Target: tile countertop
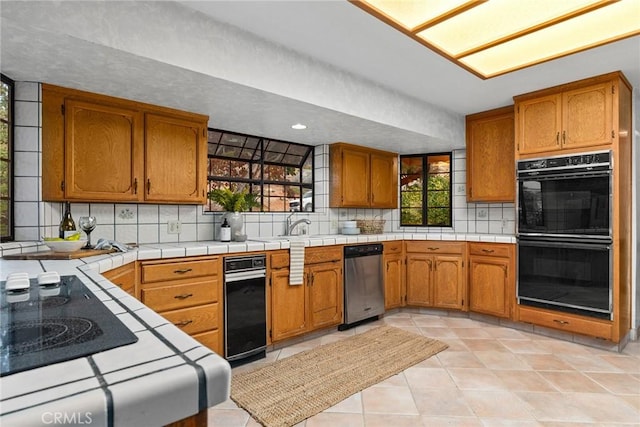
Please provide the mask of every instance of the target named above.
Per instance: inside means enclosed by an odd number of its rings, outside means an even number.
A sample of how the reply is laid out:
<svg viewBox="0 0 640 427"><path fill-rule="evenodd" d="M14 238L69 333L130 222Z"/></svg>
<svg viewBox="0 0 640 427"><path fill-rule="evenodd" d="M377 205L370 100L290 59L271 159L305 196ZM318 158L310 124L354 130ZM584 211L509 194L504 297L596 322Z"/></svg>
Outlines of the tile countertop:
<svg viewBox="0 0 640 427"><path fill-rule="evenodd" d="M0 281L13 272L27 272L31 278L44 271L56 271L61 275L75 275L139 338L136 343L101 352L88 356L8 375L0 378L0 425L27 426L52 424L105 426L140 426L163 425L186 418L226 400L229 396L231 372L228 362L199 343L121 289L102 277L101 272L138 259L138 255L158 253L153 249L111 255L106 269L105 259L94 257L65 261L18 261L0 260Z"/></svg>
<svg viewBox="0 0 640 427"><path fill-rule="evenodd" d="M136 343L80 358L10 375L0 378L0 423L8 425L37 425L46 423L55 416L73 417L82 424L101 425L162 425L188 417L227 399L231 375L228 363L221 357L207 349L156 313L103 277L101 273L138 260L284 249L289 249L289 237L268 237L239 242L225 243L210 241L142 245L133 251L69 260L16 261L0 259L0 280L5 280L7 275L14 272L27 272L31 278L44 271L56 271L61 275L77 275L83 282L139 339ZM305 246L317 246L341 244L354 244L395 240L441 240L515 243L515 237L506 235L403 233L384 233L386 234L349 236L343 235L296 236L290 238L305 240Z"/></svg>

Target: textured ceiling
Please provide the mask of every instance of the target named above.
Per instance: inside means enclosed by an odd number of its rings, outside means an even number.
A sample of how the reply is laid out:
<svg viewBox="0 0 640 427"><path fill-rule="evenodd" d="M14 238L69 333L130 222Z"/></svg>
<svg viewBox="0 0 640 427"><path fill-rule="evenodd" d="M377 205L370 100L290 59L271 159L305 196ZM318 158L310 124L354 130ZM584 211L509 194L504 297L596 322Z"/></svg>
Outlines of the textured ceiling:
<svg viewBox="0 0 640 427"><path fill-rule="evenodd" d="M489 80L483 81L407 39L344 1L228 2L1 2L0 7L1 24L0 69L15 80L41 81L209 114L211 127L312 144L346 141L405 153L446 150L464 147L464 114L510 104L514 95L622 68L635 87L640 84L640 40L635 38ZM310 126L303 132L291 130L289 125L300 121Z"/></svg>

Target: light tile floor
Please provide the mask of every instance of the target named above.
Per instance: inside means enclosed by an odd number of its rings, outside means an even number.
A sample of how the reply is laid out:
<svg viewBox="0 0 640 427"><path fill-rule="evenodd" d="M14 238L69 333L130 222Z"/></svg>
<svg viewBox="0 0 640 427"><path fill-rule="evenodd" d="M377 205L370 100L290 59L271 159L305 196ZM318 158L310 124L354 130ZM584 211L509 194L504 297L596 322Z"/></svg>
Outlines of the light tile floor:
<svg viewBox="0 0 640 427"><path fill-rule="evenodd" d="M270 352L265 359L235 368L234 372L253 368L316 346L348 337L384 323L447 342L448 349L380 383L356 394L297 425L307 427L385 427L446 426L543 426L558 427L581 426L640 426L640 341L630 342L621 354L465 318L399 312L386 316L378 321L346 331L332 333ZM209 410L209 427L252 427L260 425L246 413L229 400Z"/></svg>

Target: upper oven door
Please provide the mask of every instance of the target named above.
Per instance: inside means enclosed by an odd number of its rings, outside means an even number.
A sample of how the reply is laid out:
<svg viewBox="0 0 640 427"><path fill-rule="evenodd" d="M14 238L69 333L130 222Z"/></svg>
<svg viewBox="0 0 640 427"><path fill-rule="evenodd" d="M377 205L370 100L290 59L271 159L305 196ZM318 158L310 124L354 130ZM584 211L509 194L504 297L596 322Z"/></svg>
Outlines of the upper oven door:
<svg viewBox="0 0 640 427"><path fill-rule="evenodd" d="M611 238L611 170L583 171L579 172L557 171L551 174L522 174L518 176L518 213L517 234L523 236L543 236L605 238Z"/></svg>

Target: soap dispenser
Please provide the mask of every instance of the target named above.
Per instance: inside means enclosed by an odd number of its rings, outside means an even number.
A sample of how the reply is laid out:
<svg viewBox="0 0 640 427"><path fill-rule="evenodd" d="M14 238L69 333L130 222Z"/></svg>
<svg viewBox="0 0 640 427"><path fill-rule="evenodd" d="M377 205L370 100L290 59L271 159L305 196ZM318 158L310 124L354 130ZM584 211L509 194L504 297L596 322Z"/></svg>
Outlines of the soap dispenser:
<svg viewBox="0 0 640 427"><path fill-rule="evenodd" d="M230 242L231 240L231 228L229 224L228 223L226 218L224 218L221 227L221 242Z"/></svg>

